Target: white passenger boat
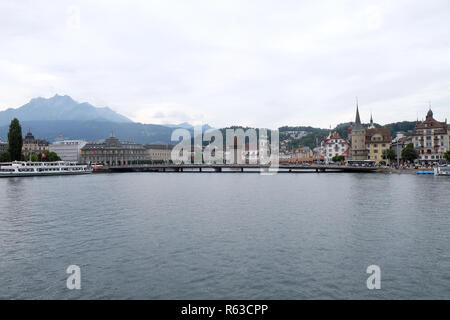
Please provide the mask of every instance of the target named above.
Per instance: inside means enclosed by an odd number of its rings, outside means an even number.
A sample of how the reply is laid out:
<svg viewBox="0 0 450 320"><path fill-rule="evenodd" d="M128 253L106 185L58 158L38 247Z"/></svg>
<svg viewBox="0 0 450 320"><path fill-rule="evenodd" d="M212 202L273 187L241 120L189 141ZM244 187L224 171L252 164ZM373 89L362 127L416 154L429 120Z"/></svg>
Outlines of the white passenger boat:
<svg viewBox="0 0 450 320"><path fill-rule="evenodd" d="M449 176L450 178L450 171L443 170L441 167L435 167L434 170L434 175L439 176Z"/></svg>
<svg viewBox="0 0 450 320"><path fill-rule="evenodd" d="M82 165L71 162L58 161L56 162L25 162L16 161L8 163L0 163L0 178L5 177L13 177L36 176L70 175L88 174L92 173L92 168L86 165Z"/></svg>

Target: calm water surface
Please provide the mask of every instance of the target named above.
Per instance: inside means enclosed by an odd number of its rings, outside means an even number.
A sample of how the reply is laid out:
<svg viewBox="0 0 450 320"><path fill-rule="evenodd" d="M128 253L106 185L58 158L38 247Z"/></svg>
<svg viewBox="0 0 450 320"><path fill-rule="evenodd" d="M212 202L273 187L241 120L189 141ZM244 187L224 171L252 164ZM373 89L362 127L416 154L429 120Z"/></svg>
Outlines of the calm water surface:
<svg viewBox="0 0 450 320"><path fill-rule="evenodd" d="M262 176L258 174L126 173L82 176L0 179L0 298L57 299L91 298L160 299L332 299L430 298L450 299L450 179L446 177L372 174L280 174L273 176ZM366 267L374 264L380 266L382 274L381 290L366 289ZM66 269L71 263L81 267L81 290L66 290Z"/></svg>

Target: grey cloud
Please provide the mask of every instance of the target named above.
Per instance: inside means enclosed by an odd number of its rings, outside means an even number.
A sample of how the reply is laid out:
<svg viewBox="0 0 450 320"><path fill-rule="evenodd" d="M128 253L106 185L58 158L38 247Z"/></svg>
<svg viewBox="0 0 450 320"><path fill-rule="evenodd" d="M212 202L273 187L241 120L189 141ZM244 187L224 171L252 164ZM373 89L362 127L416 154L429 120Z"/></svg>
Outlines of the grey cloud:
<svg viewBox="0 0 450 320"><path fill-rule="evenodd" d="M105 1L4 1L0 2L0 35L2 39L0 54L0 108L20 106L34 96L51 96L58 92L70 94L76 99L110 107L140 122L171 121L207 122L216 127L236 124L271 127L287 124L327 127L353 118L355 96L359 96L362 116L367 118L371 110L377 122L384 123L403 120L412 120L426 112L428 101L432 101L436 116L442 119L448 116L450 100L450 5L447 0L424 1L292 1L237 1L136 1L120 3ZM79 10L79 25L73 25L73 6Z"/></svg>

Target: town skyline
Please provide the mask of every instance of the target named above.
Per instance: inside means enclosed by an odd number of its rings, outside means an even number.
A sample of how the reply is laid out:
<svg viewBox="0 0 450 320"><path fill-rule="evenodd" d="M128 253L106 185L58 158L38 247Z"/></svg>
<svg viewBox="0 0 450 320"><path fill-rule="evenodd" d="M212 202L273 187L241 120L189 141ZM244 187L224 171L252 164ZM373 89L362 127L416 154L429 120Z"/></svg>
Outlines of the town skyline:
<svg viewBox="0 0 450 320"><path fill-rule="evenodd" d="M431 105L423 122L415 121L413 129L410 123L401 123L402 127L390 128L375 125L372 114L367 127L361 120L358 103L357 103L354 123L336 129L325 135L324 130L308 127L284 127L274 131L270 130L277 137L274 146L277 159L282 159L286 162L308 162L323 161L327 163L350 161L369 161L375 165L388 164L396 158L398 167L400 163L400 147L408 162L419 158L423 163L436 162L450 159L449 148L450 125L445 121L435 120ZM192 150L197 143L191 137L200 135L193 128L175 127L170 128L171 141L177 140L176 144L152 144L147 142L145 146L132 140L121 142L114 134L114 130L110 131L109 138L90 142L79 139L64 139L61 133L52 145L44 139L36 139L29 129L27 135L22 139L22 129L19 120L12 114L13 118L9 127L8 140L12 137L13 144L0 142L1 162L13 158L12 148L17 151L13 156L18 159L46 157L43 152L50 151L49 158L58 159L62 152L66 153L70 149L70 160L85 163L107 163L114 166L143 161L176 161L187 162L191 160L188 154L195 155L194 162L203 162L203 158L198 156L197 152ZM202 126L198 148L225 148L227 153L231 145L242 151L243 157L248 161L258 154L257 148L258 134L263 135L261 146L268 146L264 141L268 130L260 128L259 134L255 128L234 128L226 130L226 142L224 141L223 128L210 131ZM55 96L52 101L57 110L73 100L67 96ZM108 115L121 123L130 123L127 118L108 113ZM41 98L36 100L38 109L48 101ZM29 104L20 109L35 109L37 107ZM189 150L187 154L183 151L183 161L179 156L181 150ZM85 103L80 105L93 109L97 108ZM94 125L98 126L100 118L94 121ZM254 142L246 144L246 137ZM206 158L210 157L210 151L206 151ZM61 159L69 160L65 154ZM184 140L188 141L189 147L185 144ZM404 152L411 152L408 156ZM337 130L343 133L342 137Z"/></svg>
<svg viewBox="0 0 450 320"><path fill-rule="evenodd" d="M440 110L440 108L434 108L430 101L424 107L421 113L418 112L415 119L394 119L392 122L384 123L377 121L377 113L372 110L365 110L368 108L361 107L357 96L353 108L353 114L351 118L346 121L338 123L331 123L325 127L316 126L311 123L292 120L290 124L282 124L278 126L266 126L265 128L274 130L275 129L288 126L289 127L309 127L324 129L334 129L341 124L352 123L355 121L354 113L357 108L361 116L361 120L363 124L369 124L373 118L374 123L382 126L405 121L411 122L416 121L424 121L428 110L432 109L435 114L437 113L433 110ZM141 123L146 125L155 124L165 126L189 125L196 126L208 125L216 129L237 126L258 128L258 126L253 126L246 124L238 124L234 122L225 125L221 127L214 126L212 122L194 122L162 123L145 123L137 121L117 111L112 109L108 106L94 106L88 101L74 99L71 95L55 93L54 95L47 97L38 96L30 99L22 105L15 107L8 107L0 110L0 114L5 111L18 110L26 106L34 100L41 99L48 101L56 97L69 98L79 105L83 105L88 104L96 110L109 109L114 113L113 117L121 117L126 120L126 117L130 122ZM446 120L448 119L447 114L438 115L439 117ZM121 122L125 120L114 120L115 121Z"/></svg>

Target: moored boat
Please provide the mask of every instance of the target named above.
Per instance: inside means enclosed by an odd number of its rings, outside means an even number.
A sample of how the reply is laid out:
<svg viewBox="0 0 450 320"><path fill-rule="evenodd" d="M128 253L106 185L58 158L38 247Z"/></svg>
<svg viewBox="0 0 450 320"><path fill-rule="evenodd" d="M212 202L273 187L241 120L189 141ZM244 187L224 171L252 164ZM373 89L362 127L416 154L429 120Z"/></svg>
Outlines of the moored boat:
<svg viewBox="0 0 450 320"><path fill-rule="evenodd" d="M0 163L0 178L5 177L15 177L38 176L68 175L73 175L88 174L92 173L92 168L87 165L82 165L72 162L56 161L58 162L27 162L16 161L8 163Z"/></svg>
<svg viewBox="0 0 450 320"><path fill-rule="evenodd" d="M439 176L449 176L450 178L450 171L446 171L437 166L437 167L434 168L434 175Z"/></svg>
<svg viewBox="0 0 450 320"><path fill-rule="evenodd" d="M423 175L432 175L436 172L429 170L419 170L421 171L417 171L416 174Z"/></svg>

